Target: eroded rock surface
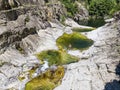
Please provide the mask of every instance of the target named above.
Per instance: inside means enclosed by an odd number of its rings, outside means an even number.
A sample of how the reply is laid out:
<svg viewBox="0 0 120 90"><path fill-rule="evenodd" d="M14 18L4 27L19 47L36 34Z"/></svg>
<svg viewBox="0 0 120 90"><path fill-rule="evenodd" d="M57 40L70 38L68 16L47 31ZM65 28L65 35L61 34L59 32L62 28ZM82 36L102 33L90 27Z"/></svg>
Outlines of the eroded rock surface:
<svg viewBox="0 0 120 90"><path fill-rule="evenodd" d="M58 20L60 21L62 15L66 14L64 7L61 3L56 0L51 5L52 0L48 2L43 0L20 0L21 6L23 7L21 10L21 7L16 9L18 10L13 13L8 13L8 15L6 19L5 17L6 13L5 12L9 12L8 8L7 11L1 11L0 14L0 90L24 90L25 84L32 78L36 76L39 72L37 72L41 67L41 65L39 61L35 56L35 54L44 50L55 49L59 49L56 45L56 39L60 36L65 32L68 33L72 33L71 29L75 27L84 28L90 28L92 27L88 27L79 25L69 18L66 22L67 23L65 24L69 26L64 26L58 22L56 21ZM71 65L67 65L67 69L65 73L65 75L60 86L56 87L55 90L111 90L119 90L120 85L119 84L118 79L119 81L119 70L116 68L120 67L118 64L119 64L120 52L120 30L119 25L120 27L120 22L119 20L110 21L110 22L104 26L97 29L91 32L86 32L82 34L86 35L89 38L93 40L94 40L94 45L87 50L86 50L82 52L78 50L73 51L73 50L69 51L68 49L68 53L77 56L81 58L79 62L70 64ZM84 17L84 14L86 19L88 14L86 10L81 17L78 13L78 17L77 15L76 18L79 19ZM29 71L35 68L39 68L35 71L34 76L30 75L31 71ZM34 3L35 5L24 8L23 6L27 3L28 4ZM13 15L15 13L17 14L17 18L11 17L13 18L9 18L9 16ZM115 18L118 19L119 15ZM5 20L8 18L8 21ZM4 0L0 0L0 2L2 1ZM80 11L82 12L84 9ZM14 0L17 1L19 0ZM118 73L117 75L115 74ZM118 83L113 83L116 82Z"/></svg>
<svg viewBox="0 0 120 90"><path fill-rule="evenodd" d="M119 35L120 27L119 29L120 21L116 22L115 22L108 24L93 31L88 33L83 33L87 36L93 40L94 40L94 45L87 50L82 52L81 59L78 63L74 63L67 66L67 70L65 75L62 81L62 84L53 90L119 90L120 84L117 83L117 85L115 84L111 84L107 87L106 88L106 83L111 82L115 80L119 80L119 76L117 75L116 74L116 70L118 63L119 65L120 58L120 54L119 49L120 51Z"/></svg>
<svg viewBox="0 0 120 90"><path fill-rule="evenodd" d="M17 50L14 46L10 47L12 46L7 47L5 51L1 53L0 58L0 79L1 77L0 84L0 89L3 90L10 89L15 90L13 89L20 90L24 90L25 84L31 79L32 75L30 74L30 70L33 68L40 68L43 66L39 64L41 63L40 62L35 56L35 54L41 51L45 50L54 49L58 49L56 45L56 39L60 36L65 32L71 32L71 30L66 30L64 26L60 24L52 23L51 22L51 27L49 27L45 29L36 30L36 33L34 34L27 34L26 37L20 38L23 39L19 41L21 46L22 50ZM40 70L36 69L35 74L33 71L33 77L34 77L38 74ZM2 35L4 35L4 33L1 32ZM13 36L8 34L10 38L11 36ZM18 31L20 32L19 29ZM12 43L11 41L11 43L10 46ZM22 78L24 79L21 79Z"/></svg>
<svg viewBox="0 0 120 90"><path fill-rule="evenodd" d="M117 86L116 83L107 85L109 83L111 83L119 80L118 74L117 76L116 74L116 70L117 66L119 63L119 58L120 58L119 54L120 49L119 47L120 43L119 36L120 36L119 32L120 28L119 29L120 21L114 21L116 22L109 23L104 26L97 29L91 32L84 32L83 34L94 41L94 43L89 49L82 52L77 50L75 51L68 51L68 53L77 56L81 58L79 62L70 64L71 65L67 65L67 69L65 73L65 75L60 86L56 87L55 90L105 90L119 90L119 84L117 81ZM29 72L32 68L37 66L41 67L40 63L36 57L33 54L44 50L53 49L58 49L56 46L56 39L60 36L65 32L68 33L72 33L71 29L73 26L69 27L69 26L65 27L59 23L55 24L56 23L50 23L51 25L52 26L46 29L41 29L34 34L33 35L29 35L22 39L21 43L21 47L23 47L24 52L28 53L26 55L22 53L14 48L8 48L5 52L0 55L0 79L1 77L0 85L0 89L2 90L11 89L24 90L24 87L26 83L30 80ZM18 78L21 77L25 77L22 81ZM82 28L84 26L78 26Z"/></svg>

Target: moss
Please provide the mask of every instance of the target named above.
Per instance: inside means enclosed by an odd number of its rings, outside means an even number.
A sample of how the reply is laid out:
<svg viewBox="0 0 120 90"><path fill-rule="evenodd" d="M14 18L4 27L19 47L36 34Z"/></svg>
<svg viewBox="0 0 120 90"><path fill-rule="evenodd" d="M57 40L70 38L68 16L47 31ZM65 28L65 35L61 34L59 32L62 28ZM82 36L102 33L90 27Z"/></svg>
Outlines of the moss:
<svg viewBox="0 0 120 90"><path fill-rule="evenodd" d="M75 32L71 34L68 34L64 33L63 35L58 38L56 42L57 42L57 46L60 47L64 48L65 49L78 49L83 50L87 48L93 44L93 40L89 39L85 36L79 33L75 33Z"/></svg>
<svg viewBox="0 0 120 90"><path fill-rule="evenodd" d="M19 75L18 79L21 81L25 79L25 77L20 77Z"/></svg>
<svg viewBox="0 0 120 90"><path fill-rule="evenodd" d="M34 67L30 70L28 71L29 73L30 78L32 78L33 75L38 67L37 65L36 67Z"/></svg>
<svg viewBox="0 0 120 90"><path fill-rule="evenodd" d="M64 75L64 67L63 66L59 66L56 71L53 72L52 70L48 70L44 73L37 77L28 82L25 86L25 90L53 90L59 83L63 77Z"/></svg>
<svg viewBox="0 0 120 90"><path fill-rule="evenodd" d="M26 16L25 20L25 24L26 23L30 21L30 17L28 16Z"/></svg>
<svg viewBox="0 0 120 90"><path fill-rule="evenodd" d="M16 49L22 54L24 54L24 49L23 49L20 47Z"/></svg>
<svg viewBox="0 0 120 90"><path fill-rule="evenodd" d="M88 32L96 29L94 28L79 28L75 27L77 28L72 28L73 31L78 32Z"/></svg>
<svg viewBox="0 0 120 90"><path fill-rule="evenodd" d="M65 25L65 20L66 18L63 14L60 18L60 22L64 25Z"/></svg>
<svg viewBox="0 0 120 90"><path fill-rule="evenodd" d="M49 62L49 66L56 64L54 65L60 65L67 64L75 62L79 60L80 59L76 57L66 53L66 51L60 50L59 51L55 50L49 50L45 51L40 52L42 53L36 54L37 58L43 61L46 60Z"/></svg>

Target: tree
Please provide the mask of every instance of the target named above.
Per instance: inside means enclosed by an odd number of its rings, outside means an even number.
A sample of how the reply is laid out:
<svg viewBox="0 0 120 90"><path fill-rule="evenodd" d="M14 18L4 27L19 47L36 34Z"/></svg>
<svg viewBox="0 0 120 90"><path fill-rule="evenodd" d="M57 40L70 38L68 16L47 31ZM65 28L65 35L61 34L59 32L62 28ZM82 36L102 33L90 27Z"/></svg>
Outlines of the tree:
<svg viewBox="0 0 120 90"><path fill-rule="evenodd" d="M114 4L113 5L113 0L93 0L90 2L89 9L89 13L91 16L95 16L96 18L103 17L107 15L109 15L110 10L112 9Z"/></svg>

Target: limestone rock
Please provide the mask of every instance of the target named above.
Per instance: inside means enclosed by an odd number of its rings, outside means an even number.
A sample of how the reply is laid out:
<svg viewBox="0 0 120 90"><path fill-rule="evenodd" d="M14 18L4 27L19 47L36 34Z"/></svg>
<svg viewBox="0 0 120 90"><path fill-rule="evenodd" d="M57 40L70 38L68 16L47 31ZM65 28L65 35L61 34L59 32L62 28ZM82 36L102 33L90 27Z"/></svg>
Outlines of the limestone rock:
<svg viewBox="0 0 120 90"><path fill-rule="evenodd" d="M77 63L71 64L67 66L67 70L65 75L60 86L57 87L53 90L105 90L119 90L119 85L117 84L107 87L110 89L106 89L106 84L108 82L110 82L116 80L116 81L120 79L116 76L116 71L115 71L117 63L118 65L119 63L119 53L115 50L118 49L113 47L116 47L111 45L116 45L118 42L115 41L119 39L118 33L119 34L120 29L116 29L114 25L116 24L116 28L117 27L119 27L119 23L118 22L114 22L115 24L112 24L108 26L104 25L106 26L101 27L94 31L87 33L87 36L93 40L94 40L94 45L87 50L82 52L82 56L85 54L90 56L86 59L85 60L81 58L81 60ZM118 46L119 48L119 45Z"/></svg>
<svg viewBox="0 0 120 90"><path fill-rule="evenodd" d="M85 5L80 4L82 3L76 2L78 6L78 13L76 15L75 13L74 20L80 24L81 25L86 25L88 21L89 17L89 13L88 10L83 6Z"/></svg>

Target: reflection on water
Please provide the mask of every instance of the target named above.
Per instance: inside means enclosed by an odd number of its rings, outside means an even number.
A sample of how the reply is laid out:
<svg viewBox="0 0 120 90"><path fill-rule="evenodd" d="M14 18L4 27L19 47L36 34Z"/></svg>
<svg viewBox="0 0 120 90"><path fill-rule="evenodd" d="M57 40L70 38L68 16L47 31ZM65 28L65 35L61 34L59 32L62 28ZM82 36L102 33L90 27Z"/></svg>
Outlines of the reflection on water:
<svg viewBox="0 0 120 90"><path fill-rule="evenodd" d="M105 20L103 18L99 18L95 19L94 18L90 18L87 25L88 26L96 27L96 28L104 25L105 24Z"/></svg>

